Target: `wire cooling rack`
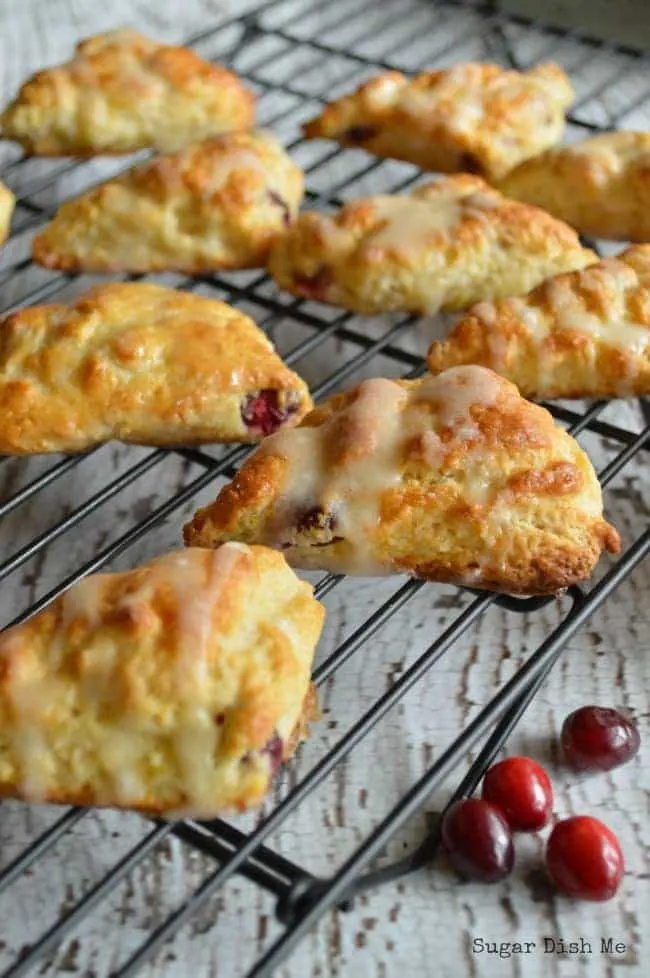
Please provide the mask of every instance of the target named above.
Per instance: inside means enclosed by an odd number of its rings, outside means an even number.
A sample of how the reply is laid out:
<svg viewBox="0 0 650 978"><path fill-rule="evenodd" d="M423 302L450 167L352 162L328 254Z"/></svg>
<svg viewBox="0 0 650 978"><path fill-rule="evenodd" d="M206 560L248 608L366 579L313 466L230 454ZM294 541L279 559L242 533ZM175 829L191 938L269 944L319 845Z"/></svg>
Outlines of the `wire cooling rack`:
<svg viewBox="0 0 650 978"><path fill-rule="evenodd" d="M345 906L362 891L411 872L431 860L438 843L436 820L415 852L377 867L376 859L442 782L462 765L471 749L479 750L453 797L470 794L572 636L649 553L650 530L638 532L617 561L585 588L573 588L559 607L559 619L522 665L426 769L329 878L318 876L266 845L270 837L372 730L493 605L515 615L536 616L555 599L520 599L466 591L433 641L358 718L342 737L244 831L244 822L157 823L88 890L65 901L60 914L10 961L2 976L16 978L48 959L64 939L172 837L208 858L212 866L202 882L163 919L153 921L145 938L112 973L123 978L134 974L237 873L274 896L280 932L249 971L250 978L270 975L301 938L333 905ZM367 20L375 0L334 0L325 6L304 0L273 0L246 17L220 24L187 41L203 55L231 65L258 91L260 123L278 132L307 173L309 206L325 207L366 192L400 192L422 178L412 166L300 140L299 125L323 104L381 69L396 67L407 72L467 60L493 60L521 68L550 57L566 65L579 91L570 119L569 138L618 126L631 127L650 102L650 90L642 81L648 65L644 54L501 14L489 4L396 0ZM22 544L0 563L0 582L34 561L42 569L51 550L63 542L71 569L67 576L52 572L53 585L5 625L17 623L38 611L76 580L113 562L171 519L176 529L204 489L212 497L220 481L231 476L249 449L156 451L119 448L120 472L80 503L71 502L58 522L47 525L48 491L83 466L92 487L96 454L43 461L37 470L5 458L18 488L0 501L2 522ZM285 359L308 378L317 398L369 374L418 374L429 334L412 316L365 320L327 307L278 294L264 273L254 272L190 280L158 275L155 280L226 299L251 313L276 341ZM0 279L3 308L65 298L92 284L88 275L74 279L33 268L28 258L30 238L64 199L126 167L124 161L43 161L8 158L0 175L18 195L13 237L4 250ZM650 446L648 407L640 402L623 413L629 424L605 418L606 404L548 406L577 437L590 434L608 448L608 461L599 474L604 488ZM322 687L429 584L400 580L393 591L317 666L314 681ZM89 816L84 809L66 809L0 870L0 896L37 868L36 864ZM82 562L75 560L87 524L127 493L132 525ZM138 499L137 488L144 479L164 480L171 469L174 488L160 506ZM343 578L328 574L317 581L316 592L322 599L343 585ZM312 24L318 6L318 37Z"/></svg>

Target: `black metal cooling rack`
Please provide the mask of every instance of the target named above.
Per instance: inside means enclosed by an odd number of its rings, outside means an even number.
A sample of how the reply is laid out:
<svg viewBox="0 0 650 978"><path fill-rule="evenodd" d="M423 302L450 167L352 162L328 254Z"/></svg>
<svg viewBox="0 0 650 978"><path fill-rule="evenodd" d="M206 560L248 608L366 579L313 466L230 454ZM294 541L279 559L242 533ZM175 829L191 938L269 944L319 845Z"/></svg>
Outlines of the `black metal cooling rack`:
<svg viewBox="0 0 650 978"><path fill-rule="evenodd" d="M534 614L553 598L518 599L475 592L470 602L420 656L249 834L227 822L154 824L149 833L8 966L1 978L23 976L49 955L169 835L210 856L216 865L199 887L151 932L114 974L123 978L132 975L237 872L274 895L282 933L250 970L248 978L268 976L331 906L346 906L360 892L413 871L430 861L438 842L436 826L410 856L376 870L370 866L405 823L475 746L481 749L453 797L471 793L571 637L650 552L650 530L644 530L596 585L571 589L568 611L539 647L417 781L330 878L320 878L265 845L270 836L492 604L518 614ZM258 92L262 123L268 127L293 126L292 152L304 149L296 127L325 101L381 69L397 67L406 72L472 58L494 60L520 67L570 50L572 76L587 76L597 58L608 68L595 84L584 83L569 119L574 127L597 131L622 125L650 100L650 89L626 88L648 64L643 53L499 13L493 5L462 0L401 0L366 18L376 0L334 0L325 6L305 0L270 0L252 14L216 26L187 41L205 55L231 64ZM333 338L354 350L349 359L314 385L317 398L339 388L380 356L398 372L419 373L424 361L402 342L414 324L413 317L391 318L376 337L358 317L277 295L262 273L245 276L220 276L178 282L179 287L208 289L236 304L251 302L263 313L260 325L269 331L287 318L308 330L308 336L283 355L287 363L298 364ZM200 474L11 621L12 625L37 612L74 582L114 560L221 475L230 477L249 450L235 447L216 459L207 450L151 451L66 516L0 564L2 581L155 467L179 454L203 469ZM44 200L72 177L94 174L88 164L73 160L44 165L14 158L0 174L12 186L20 185L9 264L0 271L0 288L11 290L13 307L52 298L69 286L69 277L47 273L21 293L21 276L32 272L28 257L21 257L21 241L48 218L59 200ZM344 153L328 144L307 166L308 202L319 207L334 203L370 175L383 179L382 192L396 192L409 186L420 176L413 168L400 167L357 153ZM581 411L559 405L546 405L576 436L590 430L617 450L599 476L604 488L641 452L650 449L650 416L645 405L639 404L646 428L639 433L601 419L606 404L598 402ZM402 585L317 668L313 679L321 686L427 584L411 580ZM84 809L69 809L0 872L0 893L4 892L88 815ZM0 504L0 516L8 516L80 464L83 458L73 457L57 461ZM342 578L327 574L315 588L321 598L340 585ZM601 96L619 86L625 94L613 110L600 102ZM310 32L311 18L319 7L318 38ZM335 170L342 160L355 158L353 171Z"/></svg>

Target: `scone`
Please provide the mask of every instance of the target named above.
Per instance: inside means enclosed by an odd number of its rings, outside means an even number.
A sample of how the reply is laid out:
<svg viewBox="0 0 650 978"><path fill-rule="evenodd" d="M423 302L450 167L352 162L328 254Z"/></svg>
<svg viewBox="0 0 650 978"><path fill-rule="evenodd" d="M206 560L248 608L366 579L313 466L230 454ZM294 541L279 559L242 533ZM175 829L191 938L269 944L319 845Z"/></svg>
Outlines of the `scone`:
<svg viewBox="0 0 650 978"><path fill-rule="evenodd" d="M82 451L112 439L157 446L173 446L214 442L254 442L285 424L296 424L312 405L305 382L281 362L269 340L247 316L219 301L150 284L114 283L94 288L68 305L44 305L23 309L0 320L0 454L20 454Z"/></svg>
<svg viewBox="0 0 650 978"><path fill-rule="evenodd" d="M551 594L589 577L603 549L618 551L619 535L603 518L601 491L591 463L576 441L556 424L546 410L523 399L514 385L482 366L463 366L413 382L370 379L311 412L298 428L267 438L210 506L200 509L185 529L185 543L191 546L217 546L228 540L262 543L281 550L292 566L371 576L396 573L515 594Z"/></svg>
<svg viewBox="0 0 650 978"><path fill-rule="evenodd" d="M67 271L128 272L139 273L170 271L199 274L217 269L264 267L272 243L285 232L299 206L303 192L303 175L271 134L263 132L226 134L176 153L154 158L62 205L53 220L33 241L33 258L43 266Z"/></svg>
<svg viewBox="0 0 650 978"><path fill-rule="evenodd" d="M581 233L590 237L639 242L650 241L650 132L621 132L605 133L569 146L553 149L517 167L499 183L499 189L513 198L539 206L570 224Z"/></svg>
<svg viewBox="0 0 650 978"><path fill-rule="evenodd" d="M279 286L297 295L319 300L363 314L403 311L422 314L465 309L476 301L526 292L550 275L579 268L598 260L596 254L582 247L576 233L566 225L535 208L509 200L478 177L464 174L444 178L416 189L410 196L379 196L349 202L334 216L313 212L303 213L270 253L269 268Z"/></svg>
<svg viewBox="0 0 650 978"><path fill-rule="evenodd" d="M567 75L555 64L543 64L524 72L508 70L493 64L468 63L442 70L427 72L410 80L397 71L386 72L366 82L355 92L327 106L319 117L307 123L303 131L308 138L322 137L336 140L345 146L361 146L377 156L406 160L426 170L446 172L462 171L479 173L490 179L498 178L523 161L556 144L562 138L566 111L575 96Z"/></svg>
<svg viewBox="0 0 650 978"><path fill-rule="evenodd" d="M12 217L15 205L15 198L12 192L0 181L0 245L4 243L9 234Z"/></svg>
<svg viewBox="0 0 650 978"><path fill-rule="evenodd" d="M222 67L206 61L189 49L158 43L132 30L121 29L80 41L72 60L62 65L40 71L23 85L17 96L0 117L3 137L19 142L27 154L43 156L121 154L151 147L166 152L219 133L249 128L254 122L254 96L234 74Z"/></svg>
<svg viewBox="0 0 650 978"><path fill-rule="evenodd" d="M325 615L309 584L300 581L277 552L230 542L216 551L196 549L173 552L126 573L94 575L83 580L34 617L0 635L0 796L22 798L29 801L127 808L174 817L210 818L224 811L245 809L261 801L280 762L289 758L303 734L314 701L309 671Z"/></svg>
<svg viewBox="0 0 650 978"><path fill-rule="evenodd" d="M434 343L429 350L428 359L431 371L437 373L462 364L480 364L490 367L516 384L524 396L539 398L608 398L650 394L650 245L640 245L583 270L551 278L524 297L476 304L456 325L445 342Z"/></svg>

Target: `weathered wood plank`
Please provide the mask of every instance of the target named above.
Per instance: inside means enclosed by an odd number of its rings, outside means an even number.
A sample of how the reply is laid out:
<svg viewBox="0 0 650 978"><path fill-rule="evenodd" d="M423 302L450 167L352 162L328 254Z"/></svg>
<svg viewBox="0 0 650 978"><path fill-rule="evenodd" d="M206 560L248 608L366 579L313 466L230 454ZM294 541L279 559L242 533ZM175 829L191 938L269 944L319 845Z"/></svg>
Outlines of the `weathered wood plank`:
<svg viewBox="0 0 650 978"><path fill-rule="evenodd" d="M459 883L443 866L364 897L351 914L330 914L280 971L282 978L460 975L572 978L580 973L607 978L623 963L629 975L649 973L650 941L642 924L650 897L650 785L644 751L632 764L608 777L577 779L563 771L554 744L564 714L586 701L623 704L636 712L647 741L649 716L650 568L642 566L573 641L513 738L509 749L542 758L555 778L558 814L593 811L618 831L629 865L621 898L607 905L579 905L553 896L543 882L540 840L518 839L518 865L510 882L491 888ZM560 619L567 605L560 603L528 617L492 609L377 728L272 840L279 849L316 873L331 873ZM1 13L0 91L7 98L29 72L67 57L76 38L125 22L176 41L209 25L227 8L218 0L114 0L110 5L78 0L5 0ZM499 39L486 37L474 12L437 13L421 0L398 0L387 9L378 4L358 15L358 0L337 0L322 8L305 0L283 0L268 16L270 24L289 26L298 36L353 46L360 52L411 68L456 39L458 45L443 60L502 56ZM468 600L452 588L424 587L325 687L323 720L275 791L277 801L441 632ZM212 862L173 842L164 844L73 933L40 973L107 976L208 873ZM146 823L134 816L92 812L0 899L0 968L50 925L147 832ZM200 471L171 455L4 581L0 593L0 622L7 622L188 483ZM142 973L151 976L209 975L238 978L278 933L271 898L238 879L194 918ZM0 522L2 554L15 554L148 452L111 445L102 449ZM236 58L235 65L269 85L290 85L312 96L345 89L369 72L348 58L326 58L306 46L296 51L278 37L254 40ZM402 582L345 582L326 598L330 618L318 657L322 660ZM629 542L649 524L650 488L645 459L630 465L607 492L608 515ZM37 192L36 201L48 209L120 163L85 164L70 173L62 163L33 161L7 178L16 189L57 179ZM0 807L0 865L5 865L61 813L7 802ZM179 527L198 502L213 496L212 486L131 547L111 566L124 567L179 543ZM317 102L266 92L259 115L289 142ZM337 340L299 364L312 384L356 352ZM5 461L0 467L0 498L7 499L52 462ZM323 192L363 167L363 155L351 152L314 172L309 185ZM536 941L538 949L525 959L472 954L472 939ZM624 83L584 110L594 118L632 104L640 81L632 71ZM400 164L386 164L348 187L347 194L372 191L412 172ZM2 304L20 302L34 286L56 280L30 268L3 289ZM590 940L594 953L584 958L542 953L544 937ZM507 35L523 58L540 56L548 42L529 31L512 30ZM309 334L305 328L286 321L272 324L273 337L284 351ZM617 66L609 57L604 67L584 67L576 78L582 95ZM427 823L425 812L391 847L393 856L422 837ZM579 65L581 48L572 42L556 42L552 54L568 66ZM223 56L238 36L236 29L204 44L206 54ZM612 448L589 435L582 440L600 467L612 457ZM619 404L607 410L609 420L639 425L636 406ZM423 353L431 331L422 325L403 338L404 348ZM325 154L322 145L298 146L296 156L303 166L313 165ZM630 946L623 957L600 954L600 938L609 936ZM397 367L380 357L361 372L366 375ZM363 330L377 336L386 324L366 322ZM430 811L443 802L451 784L431 799ZM256 5L231 2L229 16ZM633 124L647 126L647 116L634 108ZM62 289L61 296L78 290L86 281ZM251 827L258 818L250 815L237 823ZM260 305L245 305L261 320Z"/></svg>

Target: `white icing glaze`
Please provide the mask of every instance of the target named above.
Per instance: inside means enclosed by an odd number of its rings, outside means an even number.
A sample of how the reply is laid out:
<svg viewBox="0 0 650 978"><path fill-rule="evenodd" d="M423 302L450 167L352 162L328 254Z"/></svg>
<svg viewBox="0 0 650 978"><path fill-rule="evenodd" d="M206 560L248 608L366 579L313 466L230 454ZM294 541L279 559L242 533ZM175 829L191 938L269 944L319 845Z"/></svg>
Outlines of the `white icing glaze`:
<svg viewBox="0 0 650 978"><path fill-rule="evenodd" d="M367 99L370 105L379 108L390 106L398 100L400 93L406 89L409 85L401 78L397 78L391 74L383 74L374 79L371 87L367 93Z"/></svg>
<svg viewBox="0 0 650 978"><path fill-rule="evenodd" d="M549 335L549 325L542 312L539 308L531 305L521 298L513 298L508 301L510 308L516 317L519 317L528 333L536 343L542 342Z"/></svg>
<svg viewBox="0 0 650 978"><path fill-rule="evenodd" d="M554 319L558 328L577 332L633 355L641 355L650 345L650 327L634 323L626 320L623 304L623 293L619 291L622 283L618 282L615 268L610 267L610 272L613 276L610 287L614 301L610 313L603 322L600 318L587 310L584 303L565 282L549 281L547 288L547 294L551 304Z"/></svg>
<svg viewBox="0 0 650 978"><path fill-rule="evenodd" d="M482 123L485 113L486 97L491 89L480 88L476 85L468 84L468 78L465 66L461 65L451 69L445 82L436 90L436 100L450 97L451 93L450 89L456 89L453 105L453 112L449 113L447 123L451 131L461 134L475 132ZM462 87L462 96L458 94L457 87L460 83Z"/></svg>
<svg viewBox="0 0 650 978"><path fill-rule="evenodd" d="M288 459L287 475L282 494L262 531L263 543L284 548L290 561L300 566L320 566L319 549L293 545L296 524L306 514L318 509L335 517L333 535L346 540L345 554L327 553L327 568L340 572L375 576L390 572L391 568L378 558L372 536L381 518L381 508L385 494L401 484L404 451L417 440L422 456L435 472L454 439L470 442L480 434L472 415L472 407L494 405L500 390L500 380L489 370L476 366L461 366L427 378L409 390L392 380L374 379L361 383L357 398L319 426L284 430L266 438L258 451ZM482 484L469 488L473 501L484 502L490 488ZM439 437L445 431L445 444Z"/></svg>
<svg viewBox="0 0 650 978"><path fill-rule="evenodd" d="M478 318L488 326L494 326L498 319L496 310L496 306L493 302L483 301L473 306L470 313Z"/></svg>
<svg viewBox="0 0 650 978"><path fill-rule="evenodd" d="M592 174L598 182L604 183L613 176L618 176L623 170L627 162L626 155L616 143L611 142L608 135L606 140L597 139L581 141L559 151L575 157L584 157L593 162L600 165L601 169L595 169Z"/></svg>
<svg viewBox="0 0 650 978"><path fill-rule="evenodd" d="M263 164L258 155L251 149L242 148L231 149L226 153L211 160L210 165L210 180L206 187L205 193L208 197L223 188L234 170L251 171L261 174L267 183L269 172Z"/></svg>
<svg viewBox="0 0 650 978"><path fill-rule="evenodd" d="M203 695L208 674L209 637L222 584L249 550L245 544L228 543L214 551L206 551L208 565L191 549L164 556L150 565L133 588L118 595L106 619L101 612L102 597L113 575L99 575L82 580L71 588L62 599L58 625L45 653L46 660L40 668L18 670L15 680L7 685L13 716L9 734L20 775L20 793L34 801L42 801L52 788L53 756L54 745L47 736L46 713L58 702L60 710L69 698L68 681L58 677L58 663L66 656L66 628L75 620L84 620L91 629L85 644L92 653L79 660L79 706L92 714L109 704L119 688L112 684L118 658L129 651L109 642L105 646L98 640L104 626L125 612L136 619L150 614L154 592L171 589L176 611L175 666L177 670L177 700L174 706L173 747L182 775L183 787L192 808L209 810L219 730ZM149 729L131 726L127 716L120 718L120 725L102 719L101 730L91 745L102 780L95 787L98 803L130 803L143 796L143 773L155 742ZM14 628L0 637L0 656L16 655L19 664L23 656L20 631Z"/></svg>
<svg viewBox="0 0 650 978"><path fill-rule="evenodd" d="M226 580L248 548L243 544L227 543L209 553L208 573L204 580L203 562L195 560L191 550L179 551L153 562L140 585L121 598L119 605L135 617L150 605L155 589L163 587L172 589L177 610L177 646L176 665L179 683L179 692L184 698L191 697L207 678L207 656L209 639L213 624L215 606L219 598L221 581Z"/></svg>
<svg viewBox="0 0 650 978"><path fill-rule="evenodd" d="M466 440L476 437L478 430L471 414L471 408L476 405L489 406L494 405L500 389L499 381L491 371L484 368L470 365L453 368L435 377L431 376L424 379L414 395L414 402L425 401L435 405L437 414L436 427L445 430L451 430L454 437Z"/></svg>
<svg viewBox="0 0 650 978"><path fill-rule="evenodd" d="M430 200L420 198L403 196L380 196L373 198L373 208L380 222L380 226L369 235L364 243L365 248L387 248L397 250L418 250L427 244L436 234L449 232L461 219L461 207L458 200L450 197L441 197Z"/></svg>

